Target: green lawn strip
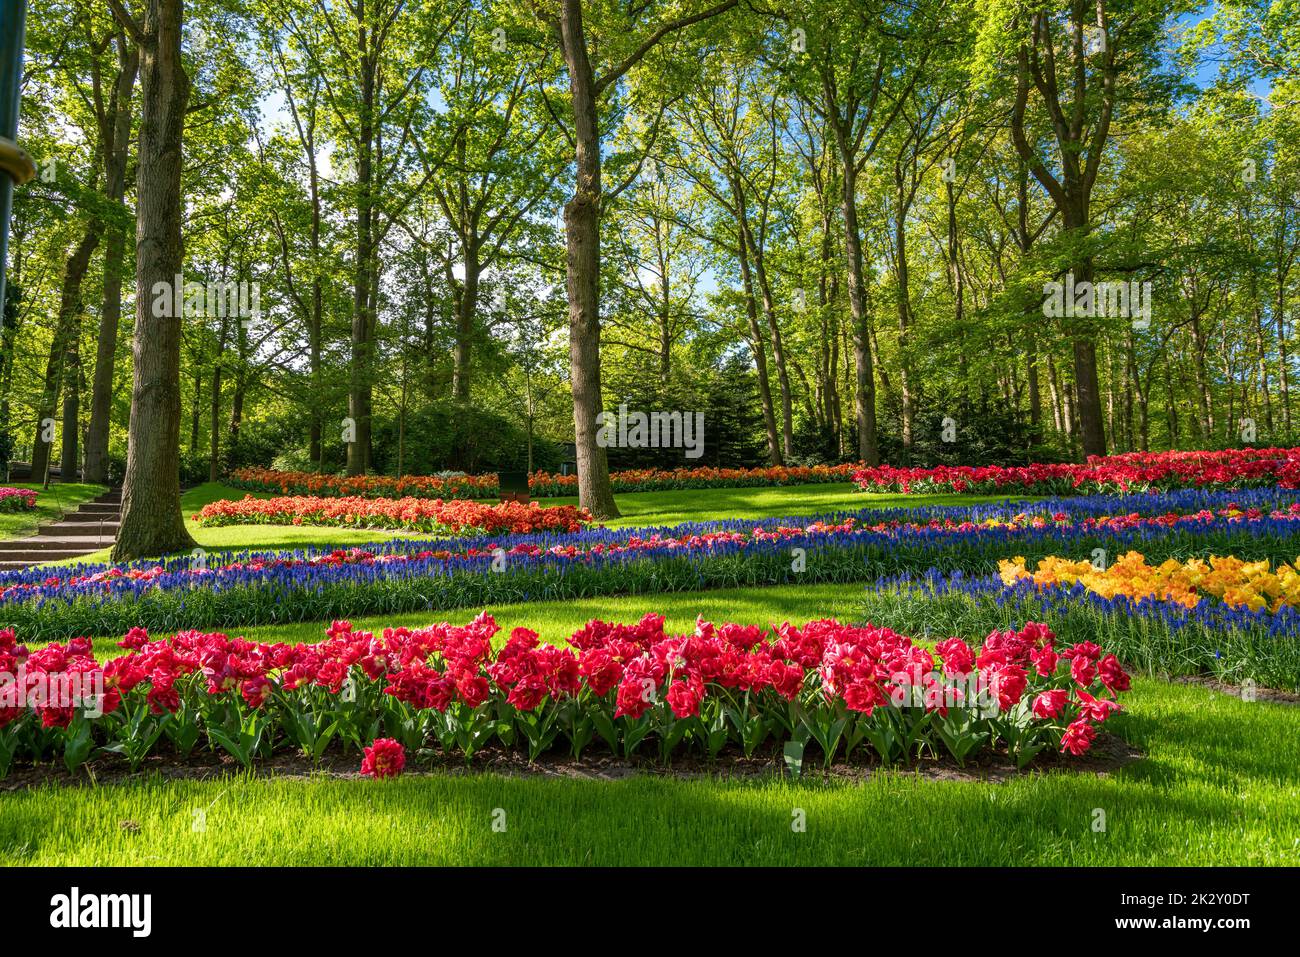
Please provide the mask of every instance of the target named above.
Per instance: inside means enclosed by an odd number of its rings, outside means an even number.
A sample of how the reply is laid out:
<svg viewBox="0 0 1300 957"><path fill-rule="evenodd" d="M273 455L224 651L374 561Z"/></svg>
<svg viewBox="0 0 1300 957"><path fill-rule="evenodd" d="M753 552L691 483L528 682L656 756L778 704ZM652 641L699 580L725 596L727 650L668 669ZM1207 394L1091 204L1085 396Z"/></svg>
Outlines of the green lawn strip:
<svg viewBox="0 0 1300 957"><path fill-rule="evenodd" d="M611 527L673 526L678 524L740 518L763 518L817 515L870 508L916 507L942 505L969 505L1007 500L1008 496L869 494L858 491L852 483L792 486L676 490L617 494L616 501L622 517L601 523ZM182 498L182 508L187 519L208 503L222 499L239 500L250 494L257 498L273 497L267 493L249 493L220 483L208 483L185 492ZM538 499L538 503L544 507L580 504L577 497ZM238 526L209 529L211 534L226 531ZM264 529L275 526L251 526Z"/></svg>
<svg viewBox="0 0 1300 957"><path fill-rule="evenodd" d="M7 865L668 865L1191 865L1300 864L1300 768L1292 758L1300 726L1300 707L1241 701L1194 687L1141 678L1127 697L1129 711L1115 727L1147 752L1144 758L1105 777L1077 772L1032 773L1001 783L930 780L903 772L876 774L861 784L821 781L674 779L645 773L618 781L410 773L391 782L329 778L268 779L238 775L202 782L149 778L125 784L48 787L0 796L0 863ZM1105 814L1105 832L1093 831L1098 809ZM791 828L800 810L807 830Z"/></svg>
<svg viewBox="0 0 1300 957"><path fill-rule="evenodd" d="M855 615L863 593L861 584L814 584L799 586L723 589L692 593L586 598L560 602L523 602L483 608L412 612L351 618L354 629L380 633L384 627L419 627L438 622L466 623L486 609L502 628L496 640L503 644L513 627L529 627L550 643L560 644L592 618L625 622L638 621L647 611L666 615L666 629L680 633L692 631L698 615L717 623L732 621L745 624L778 625L785 621L798 622L833 617L848 621ZM321 642L329 622L297 622L291 623L223 629L227 634L269 643ZM104 660L122 653L115 645L121 636L94 639L95 654Z"/></svg>
<svg viewBox="0 0 1300 957"><path fill-rule="evenodd" d="M808 516L861 509L953 505L971 505L1001 501L1019 496L999 496L870 494L857 491L853 483L751 488L696 489L618 494L615 500L623 516L603 523L610 527L643 527L723 520L735 518L768 518L792 516ZM540 499L543 505L578 505L578 498Z"/></svg>
<svg viewBox="0 0 1300 957"><path fill-rule="evenodd" d="M805 586L723 589L694 593L586 598L562 602L508 604L497 607L365 617L353 621L354 630L380 631L385 627L417 627L442 620L458 624L468 622L483 610L490 612L503 630L497 638L503 643L514 627L529 627L550 643L565 644L569 636L593 619L634 623L647 613L664 614L668 633L693 632L698 616L710 621L780 626L785 621L802 623L812 619L837 617L848 621L855 616L863 587L851 584L814 584ZM240 629L239 633L253 641L323 641L324 623L297 623Z"/></svg>
<svg viewBox="0 0 1300 957"><path fill-rule="evenodd" d="M32 534L39 524L58 520L64 514L75 510L82 504L98 497L108 490L103 486L83 483L53 484L47 489L42 489L41 484L6 482L0 483L7 487L34 489L38 491L35 509L16 513L0 513L0 539L22 538Z"/></svg>
<svg viewBox="0 0 1300 957"><path fill-rule="evenodd" d="M1005 500L1004 496L866 494L854 491L852 483L753 488L700 489L620 494L616 498L623 517L603 523L611 527L671 526L686 523L741 518L807 516L860 509L972 504ZM250 494L257 498L274 497L269 493L252 493L220 483L204 483L181 494L181 510L198 545L209 551L236 550L285 550L314 547L353 546L395 538L419 538L421 533L389 530L281 525L238 525L204 528L191 519L205 504L224 499L239 500ZM48 563L53 566L109 561L110 548L76 558ZM577 505L577 498L540 499L542 506Z"/></svg>
<svg viewBox="0 0 1300 957"><path fill-rule="evenodd" d="M204 528L192 519L208 503L224 499L240 500L248 495L258 498L270 498L268 493L250 493L219 483L204 483L182 493L180 503L187 527L198 546L210 551L237 550L289 550L303 548L360 545L410 534L380 529L352 529L283 525L244 525ZM76 558L47 563L52 566L110 561L111 547L96 552Z"/></svg>

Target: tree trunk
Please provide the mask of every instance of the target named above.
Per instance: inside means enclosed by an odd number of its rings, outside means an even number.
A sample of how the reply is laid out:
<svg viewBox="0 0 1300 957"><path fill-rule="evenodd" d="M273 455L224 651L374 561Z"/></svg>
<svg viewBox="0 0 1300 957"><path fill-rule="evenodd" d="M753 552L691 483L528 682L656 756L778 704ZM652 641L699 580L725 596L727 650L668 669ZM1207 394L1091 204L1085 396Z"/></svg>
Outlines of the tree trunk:
<svg viewBox="0 0 1300 957"><path fill-rule="evenodd" d="M1289 402L1289 354L1287 344L1285 297L1285 291L1280 285L1276 312L1279 348L1279 400L1282 407L1283 428L1288 441L1292 441L1291 416Z"/></svg>
<svg viewBox="0 0 1300 957"><path fill-rule="evenodd" d="M569 310L571 378L580 505L599 519L618 517L605 450L598 444L596 417L604 409L601 384L599 300L601 161L594 75L589 61L580 0L562 0L560 15L561 38L570 79L576 150L576 190L564 209L566 244L566 288Z"/></svg>
<svg viewBox="0 0 1300 957"><path fill-rule="evenodd" d="M840 415L840 404L838 384L839 342L838 320L832 306L838 288L834 280L832 218L831 210L823 203L821 219L821 236L818 287L818 303L821 322L821 364L819 368L819 379L822 387L824 418L831 431L835 450L839 456L843 454Z"/></svg>
<svg viewBox="0 0 1300 957"><path fill-rule="evenodd" d="M1076 328L1071 336L1074 366L1075 390L1075 406L1077 411L1080 437L1084 456L1104 456L1106 452L1106 442L1098 374L1094 333L1090 322L1082 328ZM1093 282L1093 266L1089 258L1074 266L1075 283L1082 281Z"/></svg>
<svg viewBox="0 0 1300 957"><path fill-rule="evenodd" d="M781 332L776 318L774 297L765 266L763 250L755 240L749 221L744 193L739 183L734 180L732 186L737 208L737 216L741 230L742 258L746 248L752 260L753 275L762 299L763 312L772 347L773 359L776 368L782 408L781 421L781 455L772 463L778 465L793 454L792 393ZM753 302L752 287L749 300Z"/></svg>
<svg viewBox="0 0 1300 957"><path fill-rule="evenodd" d="M156 315L154 306L156 295L169 296L183 267L181 184L183 123L190 84L181 59L182 0L149 0L145 9L141 50L141 109L137 190L136 318L133 347L133 383L126 472L122 497L121 525L112 556L118 562L190 548L195 545L186 528L179 504L180 354L180 316Z"/></svg>
<svg viewBox="0 0 1300 957"><path fill-rule="evenodd" d="M1041 424L1042 416L1042 405L1037 352L1037 345L1032 336L1026 350L1027 368L1027 383L1031 426L1036 427Z"/></svg>
<svg viewBox="0 0 1300 957"><path fill-rule="evenodd" d="M227 324L224 316L218 328L218 338L213 366L209 407L209 482L217 482L220 477L220 418L223 368Z"/></svg>
<svg viewBox="0 0 1300 957"><path fill-rule="evenodd" d="M1191 306L1193 313L1191 325L1195 350L1194 361L1194 369L1199 415L1199 425L1201 436L1207 440L1213 436L1215 425L1207 367L1208 339L1203 332L1195 301Z"/></svg>
<svg viewBox="0 0 1300 957"><path fill-rule="evenodd" d="M117 341L122 305L123 257L126 239L124 229L111 224L107 229L105 245L103 295L90 402L90 412L86 439L84 477L87 482L108 484L108 461ZM122 32L117 37L119 67L106 115L101 119L102 135L105 144L106 198L114 204L121 204L125 194L125 174L131 143L132 101L139 63L139 50Z"/></svg>
<svg viewBox="0 0 1300 957"><path fill-rule="evenodd" d="M121 296L122 278L121 262L125 247L125 235L123 229L111 227L107 237L105 252L103 298L97 344L85 454L85 481L106 485L109 478L109 446L116 352L122 302Z"/></svg>
<svg viewBox="0 0 1300 957"><path fill-rule="evenodd" d="M1074 98L1073 105L1063 108L1055 75L1053 13L1035 9L1028 15L1029 36L1021 39L1017 51L1017 89L1011 113L1010 133L1018 154L1050 196L1062 218L1063 231L1083 242L1090 232L1090 194L1100 166L1100 151L1105 148L1115 101L1115 45L1108 46L1094 62L1101 82L1097 91L1088 90L1088 72L1083 38L1091 7L1076 1L1069 10L1064 28L1072 34L1072 42L1061 45L1063 57L1069 50L1074 65L1069 89ZM1074 375L1074 399L1084 456L1105 455L1106 444L1096 359L1096 325L1089 319L1076 318L1068 332L1072 344ZM1026 135L1025 113L1029 97L1031 72L1035 74L1034 86L1044 103L1045 111L1053 120L1051 128L1055 139L1060 180L1047 168ZM1092 256L1082 256L1072 269L1075 284L1093 281ZM1088 104L1095 105L1095 122L1085 133ZM1040 50L1048 50L1045 81L1039 66ZM1105 4L1098 0L1095 13L1100 23L1105 23Z"/></svg>
<svg viewBox="0 0 1300 957"><path fill-rule="evenodd" d="M188 450L191 455L197 454L199 440L202 399L202 368L196 358L192 365L192 372L193 392L191 406L190 433L188 445Z"/></svg>
<svg viewBox="0 0 1300 957"><path fill-rule="evenodd" d="M246 391L246 381L242 373L235 376L235 386L232 396L231 415L230 419L229 432L230 448L234 448L238 441L242 425L242 416Z"/></svg>
<svg viewBox="0 0 1300 957"><path fill-rule="evenodd" d="M79 430L81 367L80 362L81 310L77 309L72 315L68 335L65 340L62 375L63 381L63 401L60 470L61 481L66 482L76 481L79 462Z"/></svg>
<svg viewBox="0 0 1300 957"><path fill-rule="evenodd" d="M1253 314L1256 351L1256 365L1260 378L1265 425L1267 431L1271 438L1274 427L1274 423L1265 338L1262 316L1262 310L1256 296L1252 294L1254 301Z"/></svg>
<svg viewBox="0 0 1300 957"><path fill-rule="evenodd" d="M742 232L739 237L738 250L746 307L746 312L750 333L750 344L753 351L769 452L770 463L776 467L782 464L781 448L772 395L764 341L758 321L758 308L754 291L754 285L748 247Z"/></svg>
<svg viewBox="0 0 1300 957"><path fill-rule="evenodd" d="M90 225L66 261L61 291L59 310L44 379L44 386L37 418L31 463L33 481L43 481L50 461L51 444L43 440L47 421L52 421L59 407L60 395L68 380L67 367L71 356L75 355L80 313L83 307L81 290L91 257L100 240L101 227L97 221ZM73 421L72 455L75 469L76 425ZM65 472L62 481L72 481L73 477ZM64 446L66 452L68 443L65 437Z"/></svg>
<svg viewBox="0 0 1300 957"><path fill-rule="evenodd" d="M469 404L471 399L472 356L475 333L475 323L479 296L480 266L476 239L472 238L463 243L465 276L460 288L457 306L455 342L453 361L453 397L458 403Z"/></svg>
<svg viewBox="0 0 1300 957"><path fill-rule="evenodd" d="M1063 399L1063 394L1053 356L1049 352L1048 359L1048 379L1054 419L1054 429L1059 434L1069 435L1070 429L1069 421L1065 413L1065 405Z"/></svg>
<svg viewBox="0 0 1300 957"><path fill-rule="evenodd" d="M371 312L374 260L374 229L373 216L375 108L377 62L370 47L370 34L365 22L360 22L357 27L360 68L360 117L358 125L356 255L353 283L353 303L349 403L353 440L347 446L347 475L354 476L366 474L370 464L373 390L373 319Z"/></svg>
<svg viewBox="0 0 1300 957"><path fill-rule="evenodd" d="M901 424L904 465L911 465L910 453L913 446L913 423L914 417L912 383L910 374L909 337L911 310L905 224L908 204L901 171L896 168L897 204L894 228L897 291L896 298L899 338L899 386L901 405Z"/></svg>
<svg viewBox="0 0 1300 957"><path fill-rule="evenodd" d="M873 359L869 336L869 319L866 308L863 258L856 206L856 173L853 166L853 155L846 138L836 123L843 165L843 210L848 287L852 324L855 377L855 409L858 440L858 457L869 466L879 465Z"/></svg>

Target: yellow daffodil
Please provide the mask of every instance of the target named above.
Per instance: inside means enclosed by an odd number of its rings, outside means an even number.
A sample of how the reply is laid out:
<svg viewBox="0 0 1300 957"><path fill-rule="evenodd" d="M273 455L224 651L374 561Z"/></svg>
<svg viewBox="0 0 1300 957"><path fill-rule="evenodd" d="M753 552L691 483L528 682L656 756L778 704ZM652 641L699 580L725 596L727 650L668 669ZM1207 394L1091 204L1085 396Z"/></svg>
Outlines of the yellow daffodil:
<svg viewBox="0 0 1300 957"><path fill-rule="evenodd" d="M1182 562L1171 558L1156 566L1149 565L1141 553L1130 550L1106 568L1099 568L1091 562L1050 556L1039 561L1037 569L1031 570L1022 556L999 562L999 575L1007 586L1023 580L1031 580L1039 587L1082 584L1092 592L1106 598L1123 595L1135 600L1150 598L1172 602L1191 608L1204 598L1219 600L1231 606L1275 610L1285 606L1300 606L1300 558L1293 564L1282 564L1274 571L1267 561L1247 561L1231 556L1212 556L1207 560L1193 558Z"/></svg>

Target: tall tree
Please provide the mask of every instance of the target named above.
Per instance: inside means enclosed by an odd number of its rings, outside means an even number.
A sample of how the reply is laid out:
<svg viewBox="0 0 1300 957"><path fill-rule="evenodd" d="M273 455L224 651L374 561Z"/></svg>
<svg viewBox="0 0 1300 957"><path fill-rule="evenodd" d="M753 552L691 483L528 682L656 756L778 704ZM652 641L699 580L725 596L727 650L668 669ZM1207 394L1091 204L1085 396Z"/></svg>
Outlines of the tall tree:
<svg viewBox="0 0 1300 957"><path fill-rule="evenodd" d="M1116 0L1071 0L1064 18L1034 0L1011 0L989 20L987 29L1004 31L1014 47L1015 90L1010 129L1015 147L1058 209L1066 238L1074 250L1069 267L1075 285L1094 282L1092 195L1106 152L1118 104L1140 105L1143 97L1131 89L1137 79L1147 77L1158 94L1160 84L1154 74L1154 52L1160 40L1165 12L1174 5L1157 0L1120 0L1118 17L1110 16ZM1088 316L1075 317L1070 333L1077 409L1084 455L1104 455L1107 450L1097 366L1097 326ZM1041 123L1048 127L1055 148L1049 159L1036 148L1036 138L1027 133L1031 95Z"/></svg>
<svg viewBox="0 0 1300 957"><path fill-rule="evenodd" d="M851 315L855 379L855 410L858 456L870 466L880 462L876 405L875 366L871 338L871 321L867 305L867 274L858 206L859 179L898 115L929 58L936 33L928 8L901 11L888 2L825 0L788 23L800 32L790 74L800 95L828 124L839 164L846 281Z"/></svg>
<svg viewBox="0 0 1300 957"><path fill-rule="evenodd" d="M535 2L532 10L550 29L563 54L568 72L575 174L574 192L564 209L566 245L566 289L568 298L571 377L580 504L598 518L618 517L604 449L598 443L596 417L603 409L600 357L600 219L602 208L623 186L606 196L602 188L601 110L626 74L668 37L731 10L739 0L727 0L708 6L687 2L687 12L674 16L667 12L675 5L649 0L625 11L606 4L590 4L596 16L590 24L584 20L584 0L558 0L558 9ZM593 45L600 58L593 64Z"/></svg>
<svg viewBox="0 0 1300 957"><path fill-rule="evenodd" d="M138 23L120 0L108 0L115 15L140 50L141 105L137 183L136 310L133 349L133 381L126 470L123 488L121 522L112 557L117 561L187 549L194 545L181 513L179 488L180 370L181 316L171 315L176 309L155 308L161 297L176 296L175 282L183 270L181 181L184 125L190 83L182 58L183 0L146 0L143 17Z"/></svg>
<svg viewBox="0 0 1300 957"><path fill-rule="evenodd" d="M104 192L111 209L105 242L103 292L86 441L84 481L104 484L108 481L108 460L115 363L122 302L123 259L126 239L126 211L118 209L125 196L127 165L130 149L133 114L133 96L139 65L139 51L119 24L113 39L117 67L105 99L100 70L97 65L92 76L92 91L105 175Z"/></svg>

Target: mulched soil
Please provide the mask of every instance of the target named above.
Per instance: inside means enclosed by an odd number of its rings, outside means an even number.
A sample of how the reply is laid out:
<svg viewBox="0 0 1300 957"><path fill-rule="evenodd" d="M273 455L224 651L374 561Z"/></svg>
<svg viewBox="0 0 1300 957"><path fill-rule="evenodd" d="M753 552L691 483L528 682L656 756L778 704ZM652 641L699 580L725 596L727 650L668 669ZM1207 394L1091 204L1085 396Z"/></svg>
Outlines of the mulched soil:
<svg viewBox="0 0 1300 957"><path fill-rule="evenodd" d="M1241 685L1222 682L1215 678L1207 676L1182 676L1171 680L1179 683L1192 685L1240 699L1244 696ZM1300 704L1300 694L1282 690L1256 686L1254 690L1255 701L1291 705Z"/></svg>
<svg viewBox="0 0 1300 957"><path fill-rule="evenodd" d="M549 753L530 764L520 752L497 747L484 748L469 762L435 753L408 756L406 776L439 775L457 776L490 773L518 777L615 781L638 775L682 779L769 780L788 776L779 746L769 746L750 759L739 752L725 752L712 762L695 755L676 757L670 765L662 765L649 756L625 759L594 751L576 761L562 752ZM1017 770L1006 754L993 752L960 766L949 757L926 757L890 766L883 765L860 747L849 762L838 762L824 770L815 749L809 749L802 776L807 781L862 782L880 773L915 775L928 780L1002 782L1031 773L1083 773L1105 776L1143 757L1142 752L1119 737L1104 732L1098 735L1089 754L1079 757L1044 751L1025 770ZM165 780L206 780L237 774L243 770L233 757L198 751L187 758L165 753L148 758L135 773L120 758L103 757L90 761L73 775L60 764L15 767L0 784L0 792L13 792L41 786L94 786L159 778ZM298 754L285 754L257 761L251 771L257 777L354 779L359 777L360 755L331 750L317 764Z"/></svg>

